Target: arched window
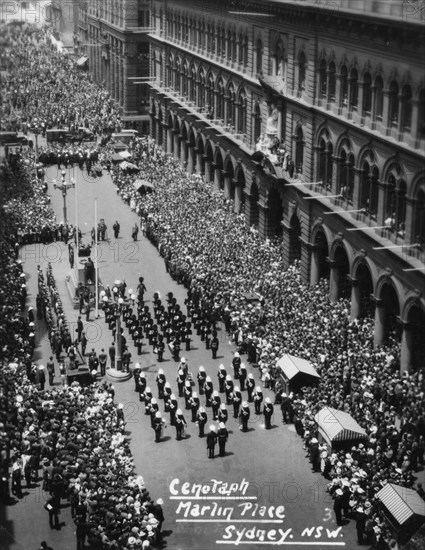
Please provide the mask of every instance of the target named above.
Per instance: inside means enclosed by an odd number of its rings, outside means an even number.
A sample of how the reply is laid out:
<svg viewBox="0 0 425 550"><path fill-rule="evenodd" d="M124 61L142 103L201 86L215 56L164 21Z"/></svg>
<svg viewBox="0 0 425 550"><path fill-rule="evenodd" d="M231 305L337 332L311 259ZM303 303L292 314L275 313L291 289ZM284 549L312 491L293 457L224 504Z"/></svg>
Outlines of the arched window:
<svg viewBox="0 0 425 550"><path fill-rule="evenodd" d="M328 83L329 81L328 92L328 101L331 102L335 102L336 96L336 67L334 62L330 62L328 68L329 76Z"/></svg>
<svg viewBox="0 0 425 550"><path fill-rule="evenodd" d="M173 59L171 53L168 58L166 77L166 86L173 88Z"/></svg>
<svg viewBox="0 0 425 550"><path fill-rule="evenodd" d="M406 85L402 88L401 99L402 104L401 107L401 114L402 118L401 122L403 130L410 130L412 119L412 105L411 101L412 97L412 91L410 85Z"/></svg>
<svg viewBox="0 0 425 550"><path fill-rule="evenodd" d="M298 59L298 94L301 95L305 88L306 74L306 60L304 52L300 52Z"/></svg>
<svg viewBox="0 0 425 550"><path fill-rule="evenodd" d="M370 114L372 106L372 81L370 73L366 71L363 78L363 114Z"/></svg>
<svg viewBox="0 0 425 550"><path fill-rule="evenodd" d="M351 85L350 90L350 107L356 109L358 105L358 73L356 69L352 69L350 73L350 81Z"/></svg>
<svg viewBox="0 0 425 550"><path fill-rule="evenodd" d="M230 83L227 90L227 112L226 123L227 125L235 127L236 121L236 99L234 87L233 83Z"/></svg>
<svg viewBox="0 0 425 550"><path fill-rule="evenodd" d="M285 49L282 40L279 39L276 43L275 47L273 60L274 62L274 74L283 78L284 80L286 77L286 68Z"/></svg>
<svg viewBox="0 0 425 550"><path fill-rule="evenodd" d="M360 203L360 208L364 208L369 213L370 193L370 164L366 161L362 164L362 169L360 177L360 198L359 205Z"/></svg>
<svg viewBox="0 0 425 550"><path fill-rule="evenodd" d="M375 80L375 115L376 119L381 120L382 120L383 114L383 81L382 79L379 75Z"/></svg>
<svg viewBox="0 0 425 550"><path fill-rule="evenodd" d="M261 128L262 124L261 113L261 109L260 105L258 101L255 102L254 111L254 141L257 142L261 135Z"/></svg>
<svg viewBox="0 0 425 550"><path fill-rule="evenodd" d="M340 72L340 101L342 106L344 106L348 105L348 73L346 65L342 65Z"/></svg>
<svg viewBox="0 0 425 550"><path fill-rule="evenodd" d="M405 231L406 213L406 192L407 188L404 180L399 180L397 187L397 198L396 221L396 225L399 236L404 236Z"/></svg>
<svg viewBox="0 0 425 550"><path fill-rule="evenodd" d="M228 30L227 33L227 59L231 60L232 58L232 34L230 30Z"/></svg>
<svg viewBox="0 0 425 550"><path fill-rule="evenodd" d="M194 65L192 65L191 70L189 88L189 99L194 103L196 103L196 70Z"/></svg>
<svg viewBox="0 0 425 550"><path fill-rule="evenodd" d="M247 99L246 94L244 89L239 91L238 102L238 125L237 129L238 133L242 134L246 134L247 128Z"/></svg>
<svg viewBox="0 0 425 550"><path fill-rule="evenodd" d="M327 142L322 138L319 144L318 159L318 168L317 179L321 181L325 187L330 188L332 185L333 159L332 160L333 152L333 147L331 142Z"/></svg>
<svg viewBox="0 0 425 550"><path fill-rule="evenodd" d="M417 198L414 209L414 241L423 245L425 244L425 181L421 187L417 195Z"/></svg>
<svg viewBox="0 0 425 550"><path fill-rule="evenodd" d="M389 122L392 124L397 124L398 122L399 98L398 100L399 91L399 87L397 82L393 80L390 85L389 90Z"/></svg>
<svg viewBox="0 0 425 550"><path fill-rule="evenodd" d="M231 58L233 62L236 62L237 60L237 41L236 32L234 32L232 33L231 42Z"/></svg>
<svg viewBox="0 0 425 550"><path fill-rule="evenodd" d="M224 27L221 31L220 35L221 47L221 56L224 57L225 57L226 53L226 35Z"/></svg>
<svg viewBox="0 0 425 550"><path fill-rule="evenodd" d="M338 173L337 182L338 191L341 195L345 201L352 201L354 189L354 182L355 178L354 171L355 159L353 154L347 152L345 148L342 148L339 157Z"/></svg>
<svg viewBox="0 0 425 550"><path fill-rule="evenodd" d="M179 58L176 58L175 63L175 77L174 86L176 91L179 92L181 89L181 63Z"/></svg>
<svg viewBox="0 0 425 550"><path fill-rule="evenodd" d="M244 36L243 45L243 58L242 63L244 67L247 67L248 65L248 47L249 43L248 36L246 35Z"/></svg>
<svg viewBox="0 0 425 550"><path fill-rule="evenodd" d="M211 50L212 54L215 54L216 52L216 30L214 24L211 27Z"/></svg>
<svg viewBox="0 0 425 550"><path fill-rule="evenodd" d="M263 69L263 46L261 38L257 38L256 49L256 72L257 74L261 74Z"/></svg>
<svg viewBox="0 0 425 550"><path fill-rule="evenodd" d="M208 78L207 95L206 101L207 103L207 108L211 110L214 110L214 78L212 73L210 73Z"/></svg>
<svg viewBox="0 0 425 550"><path fill-rule="evenodd" d="M188 95L188 85L189 71L188 62L184 61L183 67L182 84L182 95L185 97L189 96Z"/></svg>
<svg viewBox="0 0 425 550"><path fill-rule="evenodd" d="M205 106L205 74L203 69L201 68L199 72L198 87L198 95L197 93L198 105L199 107L204 108Z"/></svg>
<svg viewBox="0 0 425 550"><path fill-rule="evenodd" d="M323 60L320 62L319 69L319 95L320 99L325 99L326 101L327 93L327 79L326 62L327 61Z"/></svg>
<svg viewBox="0 0 425 550"><path fill-rule="evenodd" d="M295 152L295 160L296 170L299 174L303 172L304 150L304 141L303 130L301 126L297 127L295 141L296 141Z"/></svg>
<svg viewBox="0 0 425 550"><path fill-rule="evenodd" d="M425 135L425 89L421 89L419 93L418 108L418 137L422 139Z"/></svg>
<svg viewBox="0 0 425 550"><path fill-rule="evenodd" d="M241 65L243 64L243 52L244 42L244 38L242 34L239 34L238 41L238 64Z"/></svg>
<svg viewBox="0 0 425 550"><path fill-rule="evenodd" d="M370 183L370 192L369 211L372 216L376 216L378 208L379 188L379 170L375 165L372 169L372 173Z"/></svg>
<svg viewBox="0 0 425 550"><path fill-rule="evenodd" d="M394 175L390 174L388 178L386 189L385 212L386 218L390 217L395 220L396 200L396 180Z"/></svg>
<svg viewBox="0 0 425 550"><path fill-rule="evenodd" d="M220 119L224 120L224 110L225 100L224 96L225 94L223 80L220 78L217 83L217 95L216 108L217 118Z"/></svg>

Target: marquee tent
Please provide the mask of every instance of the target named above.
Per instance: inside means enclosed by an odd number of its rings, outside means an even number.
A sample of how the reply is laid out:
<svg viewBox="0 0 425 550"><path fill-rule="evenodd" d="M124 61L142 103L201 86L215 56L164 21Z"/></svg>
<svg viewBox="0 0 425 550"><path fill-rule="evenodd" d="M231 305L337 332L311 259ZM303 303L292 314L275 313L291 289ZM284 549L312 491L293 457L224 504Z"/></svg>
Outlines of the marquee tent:
<svg viewBox="0 0 425 550"><path fill-rule="evenodd" d="M320 380L320 376L310 362L304 359L287 354L285 354L278 360L277 365L283 380L284 386L284 391L288 392L295 390L299 387L308 385L308 386L316 384Z"/></svg>
<svg viewBox="0 0 425 550"><path fill-rule="evenodd" d="M333 448L343 448L348 444L352 445L354 443L363 441L368 438L365 431L350 414L329 407L325 407L316 414L315 419L318 426L319 435L327 444Z"/></svg>

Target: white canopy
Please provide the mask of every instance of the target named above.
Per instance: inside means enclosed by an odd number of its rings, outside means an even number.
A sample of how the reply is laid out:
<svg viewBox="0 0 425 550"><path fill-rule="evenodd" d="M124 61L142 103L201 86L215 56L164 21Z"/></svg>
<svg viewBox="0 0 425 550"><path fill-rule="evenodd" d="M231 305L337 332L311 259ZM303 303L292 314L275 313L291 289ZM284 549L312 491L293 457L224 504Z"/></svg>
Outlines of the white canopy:
<svg viewBox="0 0 425 550"><path fill-rule="evenodd" d="M282 371L286 378L290 381L297 375L301 373L315 378L320 379L320 376L311 364L310 362L304 359L287 354L286 354L281 357L277 363L277 365Z"/></svg>

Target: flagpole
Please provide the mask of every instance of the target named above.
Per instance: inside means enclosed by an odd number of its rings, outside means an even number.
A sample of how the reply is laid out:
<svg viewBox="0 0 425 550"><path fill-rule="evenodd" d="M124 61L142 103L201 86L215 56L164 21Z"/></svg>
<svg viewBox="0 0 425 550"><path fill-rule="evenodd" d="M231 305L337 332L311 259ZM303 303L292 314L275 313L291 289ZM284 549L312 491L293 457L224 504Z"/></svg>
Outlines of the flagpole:
<svg viewBox="0 0 425 550"><path fill-rule="evenodd" d="M98 317L98 239L97 216L97 198L95 198L95 209L94 207L95 215L95 246L96 250L95 263L95 319L99 318Z"/></svg>

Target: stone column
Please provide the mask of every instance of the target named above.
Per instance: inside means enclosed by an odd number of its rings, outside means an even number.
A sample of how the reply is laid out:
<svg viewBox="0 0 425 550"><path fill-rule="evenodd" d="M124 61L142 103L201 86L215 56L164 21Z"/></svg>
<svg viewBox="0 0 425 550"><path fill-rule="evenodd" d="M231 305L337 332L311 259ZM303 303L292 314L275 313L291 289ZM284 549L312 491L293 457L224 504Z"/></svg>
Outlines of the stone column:
<svg viewBox="0 0 425 550"><path fill-rule="evenodd" d="M350 277L351 283L351 287L350 320L356 319L360 316L361 310L361 289L358 283L358 280Z"/></svg>
<svg viewBox="0 0 425 550"><path fill-rule="evenodd" d="M175 160L179 160L179 148L180 138L178 133L176 132L178 131L173 130L174 136L174 143L173 152L174 158Z"/></svg>
<svg viewBox="0 0 425 550"><path fill-rule="evenodd" d="M382 226L384 224L385 216L386 216L385 209L386 188L386 184L382 182L378 182L378 199L377 216L377 220L378 226Z"/></svg>
<svg viewBox="0 0 425 550"><path fill-rule="evenodd" d="M196 173L200 175L202 175L203 171L203 157L198 148L194 148L194 153L196 156Z"/></svg>
<svg viewBox="0 0 425 550"><path fill-rule="evenodd" d="M189 174L190 174L194 173L195 169L195 157L194 148L190 143L188 140L187 142L186 142L188 155L187 156L187 170Z"/></svg>
<svg viewBox="0 0 425 550"><path fill-rule="evenodd" d="M234 209L235 213L239 214L241 212L243 204L243 186L239 184L238 186L238 180L233 180L233 184L235 185L235 196Z"/></svg>
<svg viewBox="0 0 425 550"><path fill-rule="evenodd" d="M320 275L320 262L318 248L314 245L310 245L310 286L314 286L319 283Z"/></svg>
<svg viewBox="0 0 425 550"><path fill-rule="evenodd" d="M205 160L205 181L210 184L211 180L212 162L208 160ZM204 157L205 159L205 156Z"/></svg>
<svg viewBox="0 0 425 550"><path fill-rule="evenodd" d="M385 331L386 311L383 300L374 297L375 305L375 312L374 335L374 348L379 347L383 345L385 340Z"/></svg>
<svg viewBox="0 0 425 550"><path fill-rule="evenodd" d="M391 126L391 122L389 119L389 90L384 88L383 93L383 113L382 120L383 128L390 130Z"/></svg>
<svg viewBox="0 0 425 550"><path fill-rule="evenodd" d="M330 270L330 281L329 298L331 303L334 303L338 301L340 294L340 273L338 264L333 260L329 260Z"/></svg>
<svg viewBox="0 0 425 550"><path fill-rule="evenodd" d="M167 153L172 153L173 151L173 132L171 127L168 127L167 130L167 138L166 149Z"/></svg>
<svg viewBox="0 0 425 550"><path fill-rule="evenodd" d="M182 140L182 135L179 135L181 145L180 158L180 164L183 169L187 169L187 152L188 148L187 141L183 139Z"/></svg>
<svg viewBox="0 0 425 550"><path fill-rule="evenodd" d="M412 364L412 357L413 337L411 328L410 324L406 322L401 320L402 328L401 348L400 361L400 372L410 371Z"/></svg>
<svg viewBox="0 0 425 550"><path fill-rule="evenodd" d="M224 195L225 199L229 199L231 196L231 191L232 179L231 175L227 172L223 171L222 175L224 179Z"/></svg>
<svg viewBox="0 0 425 550"><path fill-rule="evenodd" d="M214 169L214 187L219 191L221 191L222 173L221 169L220 169L216 167Z"/></svg>

